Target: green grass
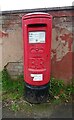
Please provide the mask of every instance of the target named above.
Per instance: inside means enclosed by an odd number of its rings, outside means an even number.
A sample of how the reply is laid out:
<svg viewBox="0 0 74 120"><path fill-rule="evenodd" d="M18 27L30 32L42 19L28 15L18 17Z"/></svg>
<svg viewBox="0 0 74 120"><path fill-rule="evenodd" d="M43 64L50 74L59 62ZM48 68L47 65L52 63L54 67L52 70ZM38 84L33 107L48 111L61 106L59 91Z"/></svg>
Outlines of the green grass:
<svg viewBox="0 0 74 120"><path fill-rule="evenodd" d="M2 72L0 72L0 102L2 99Z"/></svg>
<svg viewBox="0 0 74 120"><path fill-rule="evenodd" d="M24 87L24 80L23 76L19 75L21 76L17 76L17 79L15 80L14 81L8 73L6 69L5 68L2 72L2 98L3 102L9 106L10 106L10 108L14 111L16 111L26 108L26 109L31 108L31 104L27 103L24 99L23 101ZM50 82L49 93L50 94L49 103L57 105L58 104L59 104L64 101L65 103L65 101L67 102L71 100L72 93L73 95L74 93L74 88L73 84L65 85L63 81L64 80L58 80L52 77ZM36 108L38 108L38 106L37 104ZM39 105L39 106L43 106L44 105ZM45 104L44 108L46 106Z"/></svg>
<svg viewBox="0 0 74 120"><path fill-rule="evenodd" d="M17 79L16 80L11 79L10 75L8 73L7 70L5 69L2 71L2 91L3 91L3 94L4 94L3 99L5 98L6 99L6 96L9 96L7 98L10 98L14 100L19 99L23 95L23 90L24 90L24 80L23 80L23 76L17 76ZM5 96L5 95L7 95Z"/></svg>
<svg viewBox="0 0 74 120"><path fill-rule="evenodd" d="M64 81L62 80L58 80L54 78L51 78L50 87L49 92L52 97L53 95L54 101L56 99L57 102L60 98L61 101L68 101L72 99L72 95L74 94L74 88L73 83L71 84L66 84L68 85L64 84Z"/></svg>

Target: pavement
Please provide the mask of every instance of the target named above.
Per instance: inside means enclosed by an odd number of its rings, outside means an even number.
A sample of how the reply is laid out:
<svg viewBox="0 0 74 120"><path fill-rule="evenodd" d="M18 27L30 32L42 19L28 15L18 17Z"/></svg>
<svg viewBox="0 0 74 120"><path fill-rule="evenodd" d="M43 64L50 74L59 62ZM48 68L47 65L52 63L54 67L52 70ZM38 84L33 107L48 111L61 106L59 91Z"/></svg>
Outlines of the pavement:
<svg viewBox="0 0 74 120"><path fill-rule="evenodd" d="M67 104L63 104L58 107L56 107L58 108L54 110L50 117L53 118L72 118L73 116L72 117L73 113L73 108L71 103L65 103Z"/></svg>
<svg viewBox="0 0 74 120"><path fill-rule="evenodd" d="M72 118L73 116L73 104L71 103L62 103L64 104L56 105L49 105L48 107L48 103L45 108L43 104L43 108L41 110L39 109L34 109L33 111L33 109L28 112L24 111L25 110L15 112L11 111L8 107L3 107L2 112L2 118L40 118L38 119L43 118Z"/></svg>

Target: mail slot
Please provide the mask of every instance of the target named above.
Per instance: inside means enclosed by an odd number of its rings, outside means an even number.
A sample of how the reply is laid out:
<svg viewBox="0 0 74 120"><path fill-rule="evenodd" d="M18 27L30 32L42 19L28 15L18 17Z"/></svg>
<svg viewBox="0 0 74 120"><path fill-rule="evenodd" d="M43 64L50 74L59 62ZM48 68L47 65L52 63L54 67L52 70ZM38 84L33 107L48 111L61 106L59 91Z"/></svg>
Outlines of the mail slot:
<svg viewBox="0 0 74 120"><path fill-rule="evenodd" d="M38 12L40 13L34 12L36 13L31 13L27 14L22 17L22 22L23 38L24 55L24 74L25 90L25 97L27 101L34 103L39 103L46 100L47 99L49 86L50 80L50 66L51 60L50 56L51 52L51 41L52 25L52 16L50 14L46 13Z"/></svg>

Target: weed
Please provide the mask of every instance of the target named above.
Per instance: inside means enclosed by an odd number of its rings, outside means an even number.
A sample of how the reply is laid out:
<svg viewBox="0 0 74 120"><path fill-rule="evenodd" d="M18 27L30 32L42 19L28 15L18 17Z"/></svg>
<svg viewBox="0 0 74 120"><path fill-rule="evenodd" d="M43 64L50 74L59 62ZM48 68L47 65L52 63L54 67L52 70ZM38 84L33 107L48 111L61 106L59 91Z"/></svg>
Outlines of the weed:
<svg viewBox="0 0 74 120"><path fill-rule="evenodd" d="M16 112L17 111L21 109L21 107L22 105L23 110L24 108L29 109L28 105L21 100L22 97L24 92L23 89L24 91L24 80L23 75L17 76L17 80L15 80L11 79L11 78L6 69L5 68L2 72L2 87L3 95L2 97L3 101L7 101L10 105L11 109ZM50 102L54 104L58 104L62 102L62 101L66 101L70 100L72 94L74 94L74 89L72 84L68 85L65 85L63 81L64 80L58 80L52 77L50 83L49 91L50 95L50 97L53 96L53 99L49 98L51 99ZM21 102L21 106L20 103L20 101Z"/></svg>
<svg viewBox="0 0 74 120"><path fill-rule="evenodd" d="M2 72L0 72L0 100L2 100Z"/></svg>
<svg viewBox="0 0 74 120"><path fill-rule="evenodd" d="M19 99L23 94L23 90L24 86L23 77L22 76L18 77L17 76L17 80L12 80L6 69L5 68L2 72L2 87L3 93L6 92L8 94L12 94L10 95L14 98L12 99L17 99L18 98Z"/></svg>
<svg viewBox="0 0 74 120"><path fill-rule="evenodd" d="M64 88L64 82L61 80L56 80L55 78L51 78L50 85L50 89L49 90L52 95L55 96L59 95L60 93Z"/></svg>
<svg viewBox="0 0 74 120"><path fill-rule="evenodd" d="M6 69L5 68L2 72L2 90L5 91L10 91L13 85L12 86L12 82L11 78Z"/></svg>
<svg viewBox="0 0 74 120"><path fill-rule="evenodd" d="M20 109L19 105L15 102L14 101L11 105L12 112L13 110L15 112L20 110Z"/></svg>
<svg viewBox="0 0 74 120"><path fill-rule="evenodd" d="M52 104L57 105L61 103L62 102L61 99L53 99L52 102Z"/></svg>
<svg viewBox="0 0 74 120"><path fill-rule="evenodd" d="M63 80L56 80L56 79L52 77L50 83L50 87L49 92L52 97L53 95L53 98L57 99L58 98L62 100L67 100L68 98L68 101L71 97L72 93L74 93L74 89L72 84L66 85L64 84Z"/></svg>

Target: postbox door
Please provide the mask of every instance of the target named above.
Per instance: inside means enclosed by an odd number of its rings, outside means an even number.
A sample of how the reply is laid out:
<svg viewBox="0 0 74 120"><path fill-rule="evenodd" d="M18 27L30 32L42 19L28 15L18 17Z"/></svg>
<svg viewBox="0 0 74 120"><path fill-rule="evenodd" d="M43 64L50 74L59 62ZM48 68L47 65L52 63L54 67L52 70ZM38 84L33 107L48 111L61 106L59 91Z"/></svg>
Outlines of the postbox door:
<svg viewBox="0 0 74 120"><path fill-rule="evenodd" d="M26 25L25 28L27 32L24 33L27 34L27 38L24 38L28 40L26 41L25 42L25 58L24 56L25 60L24 59L25 63L25 68L24 66L25 70L24 69L25 73L25 81L30 84L33 85L43 85L48 83L50 78L50 56L51 40L51 20L50 23L48 19L46 19L46 23L45 24L45 20L44 18L44 22L43 24L39 23L37 23L37 24L33 22L31 24L31 19L30 22L27 23L27 27Z"/></svg>

